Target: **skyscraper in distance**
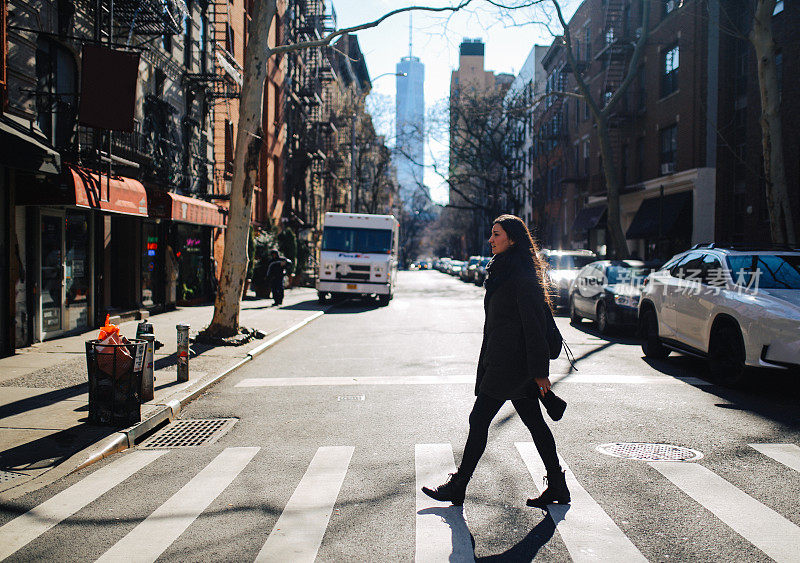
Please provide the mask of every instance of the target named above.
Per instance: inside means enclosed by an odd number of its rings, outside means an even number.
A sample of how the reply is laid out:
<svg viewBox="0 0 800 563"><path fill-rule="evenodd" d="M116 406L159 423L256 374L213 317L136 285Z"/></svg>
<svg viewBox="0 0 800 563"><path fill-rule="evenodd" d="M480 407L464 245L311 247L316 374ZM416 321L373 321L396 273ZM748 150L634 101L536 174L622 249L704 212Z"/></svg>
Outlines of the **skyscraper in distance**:
<svg viewBox="0 0 800 563"><path fill-rule="evenodd" d="M412 54L411 27L409 23L409 55L400 59L396 66L396 123L395 162L399 187L399 196L405 206L409 206L415 193L420 189L425 190L423 182L424 172L424 64Z"/></svg>

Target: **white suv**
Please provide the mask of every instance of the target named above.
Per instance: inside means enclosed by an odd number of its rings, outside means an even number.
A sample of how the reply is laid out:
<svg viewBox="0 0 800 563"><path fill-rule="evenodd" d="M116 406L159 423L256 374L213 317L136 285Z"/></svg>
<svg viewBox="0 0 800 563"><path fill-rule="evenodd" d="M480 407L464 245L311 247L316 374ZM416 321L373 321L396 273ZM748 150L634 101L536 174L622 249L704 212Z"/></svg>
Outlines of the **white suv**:
<svg viewBox="0 0 800 563"><path fill-rule="evenodd" d="M732 385L742 382L746 367L764 367L800 370L800 251L793 250L779 251L739 249L712 245L699 245L675 256L644 280L639 307L639 329L643 339L642 348L646 356L652 358L665 358L671 350L708 358L712 376L720 382Z"/></svg>

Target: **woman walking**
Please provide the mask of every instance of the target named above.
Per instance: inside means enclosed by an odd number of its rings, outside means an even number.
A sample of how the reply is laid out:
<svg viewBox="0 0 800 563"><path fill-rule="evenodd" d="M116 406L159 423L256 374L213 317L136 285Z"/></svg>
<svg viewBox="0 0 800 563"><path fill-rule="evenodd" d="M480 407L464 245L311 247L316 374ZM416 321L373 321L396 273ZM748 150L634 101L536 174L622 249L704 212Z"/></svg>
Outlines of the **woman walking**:
<svg viewBox="0 0 800 563"><path fill-rule="evenodd" d="M475 392L477 397L469 419L469 432L460 466L445 483L434 488L422 487L423 492L434 499L462 506L468 483L486 446L490 423L506 400L511 400L522 421L529 430L547 471L547 488L539 497L528 499L527 505L542 508L551 503L569 503L570 496L558 458L554 438L543 417L538 399L550 390L549 371L550 356L546 336L548 318L549 298L545 290L543 267L537 255L537 247L523 221L514 215L502 215L494 221L489 242L494 256L487 267L486 292L484 301L485 321L482 346L478 364Z"/></svg>

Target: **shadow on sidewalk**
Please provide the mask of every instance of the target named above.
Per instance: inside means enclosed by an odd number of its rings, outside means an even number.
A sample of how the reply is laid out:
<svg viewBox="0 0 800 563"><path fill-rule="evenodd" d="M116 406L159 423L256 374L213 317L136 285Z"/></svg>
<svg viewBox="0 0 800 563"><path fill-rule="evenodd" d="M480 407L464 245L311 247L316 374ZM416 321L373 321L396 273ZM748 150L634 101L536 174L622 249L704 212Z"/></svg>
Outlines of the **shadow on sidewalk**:
<svg viewBox="0 0 800 563"><path fill-rule="evenodd" d="M34 396L16 401L0 406L0 419L23 413L28 411L47 406L82 394L88 392L88 380L87 382L71 386L66 388L50 391Z"/></svg>
<svg viewBox="0 0 800 563"><path fill-rule="evenodd" d="M77 452L86 448L117 431L117 427L107 426L99 426L86 423L82 423L77 425L20 445L0 453L0 469L12 471L44 469L56 466Z"/></svg>

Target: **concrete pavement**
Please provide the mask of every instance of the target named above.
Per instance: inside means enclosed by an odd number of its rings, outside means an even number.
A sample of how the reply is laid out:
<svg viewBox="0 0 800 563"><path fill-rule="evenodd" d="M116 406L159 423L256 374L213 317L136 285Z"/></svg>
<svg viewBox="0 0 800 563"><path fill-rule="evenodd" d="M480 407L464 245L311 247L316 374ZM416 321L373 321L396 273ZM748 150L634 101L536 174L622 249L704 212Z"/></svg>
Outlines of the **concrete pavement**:
<svg viewBox="0 0 800 563"><path fill-rule="evenodd" d="M192 338L210 322L214 306L181 307L173 311L152 316L147 320L154 326L155 337L165 345L155 353L155 391L153 400L141 405L141 423L125 429L88 424L88 380L84 342L97 337L97 328L82 334L46 341L18 351L15 356L0 359L0 499L11 499L46 485L76 469L131 446L143 435L165 421L175 418L182 407L220 379L285 336L319 316L326 307L317 303L315 289L295 288L287 291L282 307L273 307L271 299L247 299L241 303L240 326L261 329L267 337L239 346L214 346L197 343L192 344L189 382L177 383L175 324L190 323ZM130 338L135 337L138 320L119 323L121 333Z"/></svg>

